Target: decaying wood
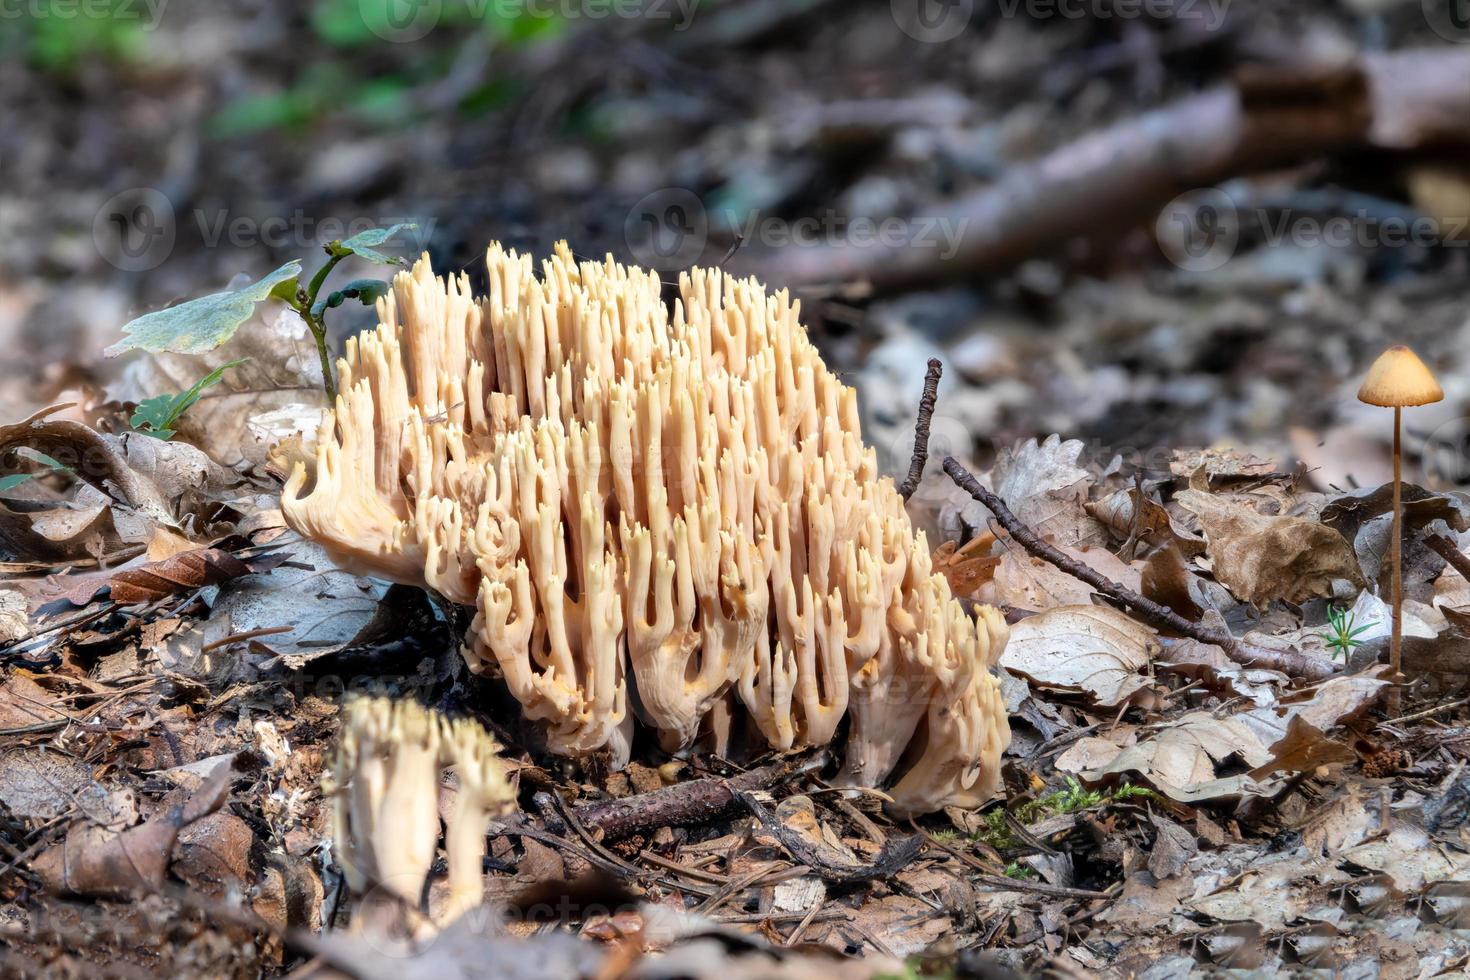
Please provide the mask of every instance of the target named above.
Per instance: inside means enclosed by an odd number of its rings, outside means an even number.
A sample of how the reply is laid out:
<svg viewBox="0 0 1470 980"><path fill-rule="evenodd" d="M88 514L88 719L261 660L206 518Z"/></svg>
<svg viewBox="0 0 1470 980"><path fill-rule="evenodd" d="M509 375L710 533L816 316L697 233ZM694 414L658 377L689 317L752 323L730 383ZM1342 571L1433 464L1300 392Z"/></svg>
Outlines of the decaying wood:
<svg viewBox="0 0 1470 980"><path fill-rule="evenodd" d="M1218 646L1233 660L1246 666L1271 669L1309 680L1324 680L1335 673L1334 665L1322 659L1288 651L1267 650L1244 643L1226 631L1191 622L1175 612L1108 578L1084 563L1066 555L1045 541L1015 516L998 496L981 484L954 457L947 457L943 463L945 471L960 488L991 511L1002 528L1030 554L1050 563L1116 601L1140 620L1156 628Z"/></svg>
<svg viewBox="0 0 1470 980"><path fill-rule="evenodd" d="M993 183L959 200L933 203L914 212L962 233L957 250L915 247L913 243L848 243L775 251L744 250L733 265L764 280L793 284L865 281L882 292L969 277L978 271L1001 269L1099 231L1149 220L1176 195L1244 174L1355 148L1403 149L1445 143L1470 144L1470 51L1452 46L1367 55L1356 64L1318 68L1259 68L1239 73L1233 83L1200 93L1087 135L1030 164L1014 167Z"/></svg>

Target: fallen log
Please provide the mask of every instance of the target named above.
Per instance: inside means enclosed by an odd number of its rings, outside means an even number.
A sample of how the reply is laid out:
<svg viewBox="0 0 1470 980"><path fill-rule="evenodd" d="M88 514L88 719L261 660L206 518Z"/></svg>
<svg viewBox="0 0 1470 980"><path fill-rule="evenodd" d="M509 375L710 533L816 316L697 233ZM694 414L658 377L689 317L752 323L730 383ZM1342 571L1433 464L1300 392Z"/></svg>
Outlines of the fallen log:
<svg viewBox="0 0 1470 980"><path fill-rule="evenodd" d="M837 243L806 248L762 249L753 242L731 259L730 271L788 285L863 281L880 292L911 288L1003 269L1081 237L1108 234L1152 219L1173 197L1241 175L1355 148L1411 149L1441 144L1470 145L1470 49L1445 47L1366 55L1354 64L1321 68L1247 67L1229 83L1089 134L1031 163L1014 167L993 183L957 200L937 202L914 212L960 233L957 249L919 247L913 242Z"/></svg>

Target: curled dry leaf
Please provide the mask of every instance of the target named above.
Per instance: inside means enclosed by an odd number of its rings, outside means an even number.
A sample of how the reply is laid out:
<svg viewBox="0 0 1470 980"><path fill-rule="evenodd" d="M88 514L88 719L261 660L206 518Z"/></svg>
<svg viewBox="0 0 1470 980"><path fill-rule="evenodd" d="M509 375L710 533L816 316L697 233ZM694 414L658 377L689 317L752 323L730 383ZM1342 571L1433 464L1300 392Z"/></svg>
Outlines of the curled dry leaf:
<svg viewBox="0 0 1470 980"><path fill-rule="evenodd" d="M1140 495L1136 487L1118 490L1097 501L1090 502L1084 505L1086 512L1104 525L1117 541L1126 542L1131 539L1153 548L1164 547L1172 543L1186 555L1195 555L1203 552L1204 542L1185 534L1174 526L1167 510L1163 505L1144 494L1142 508L1138 508L1137 503Z"/></svg>
<svg viewBox="0 0 1470 980"><path fill-rule="evenodd" d="M993 574L992 587L981 592L982 601L1004 607L1042 612L1064 606L1089 605L1096 589L1054 565L1013 546L999 560ZM1140 585L1140 573L1102 547L1059 548L1063 554L1093 568L1110 579L1136 591Z"/></svg>
<svg viewBox="0 0 1470 980"><path fill-rule="evenodd" d="M1338 532L1322 524L1295 517L1261 515L1243 505L1225 502L1210 494L1187 489L1176 496L1177 503L1198 517L1207 539L1207 549L1216 579L1241 601L1263 608L1278 599L1296 603L1315 596L1331 596L1333 579L1344 579L1359 587L1365 584L1352 546Z"/></svg>
<svg viewBox="0 0 1470 980"><path fill-rule="evenodd" d="M1218 718L1212 710L1192 711L1167 723L1151 736L1116 752L1109 762L1080 774L1089 782L1120 778L1142 779L1175 801L1190 803L1273 793L1278 784L1271 777L1280 772L1297 772L1329 762L1356 758L1350 748L1315 744L1325 740L1322 734L1362 713L1387 683L1367 673L1332 679L1302 693L1300 701L1261 707ZM1244 774L1220 775L1225 763L1234 759L1250 768ZM1107 757L1104 746L1092 746L1093 757Z"/></svg>
<svg viewBox="0 0 1470 980"><path fill-rule="evenodd" d="M1148 678L1141 674L1159 647L1153 631L1111 607L1078 605L1058 608L1024 620L1012 627L1011 637L1001 657L1000 665L1044 687L1087 694L1100 707L1114 707L1131 699L1148 686Z"/></svg>
<svg viewBox="0 0 1470 980"><path fill-rule="evenodd" d="M1196 598L1197 581L1186 565L1183 554L1177 544L1171 541L1165 546L1155 551L1146 562L1140 576L1139 590L1144 596L1173 610L1189 620L1199 620L1203 614L1201 604Z"/></svg>
<svg viewBox="0 0 1470 980"><path fill-rule="evenodd" d="M204 503L218 498L241 482L238 476L216 465L195 448L134 433L104 435L72 420L47 418L50 409L20 423L0 427L0 461L9 470L19 449L43 454L56 462L55 473L70 485L60 493L27 486L28 497L0 503L0 550L24 560L61 562L117 551L121 546L146 544L158 525L187 529Z"/></svg>
<svg viewBox="0 0 1470 980"><path fill-rule="evenodd" d="M953 594L958 597L973 598L980 589L992 580L1002 559L980 553L972 546L983 539L976 537L961 548L953 541L943 542L932 554L934 566L948 580Z"/></svg>
<svg viewBox="0 0 1470 980"><path fill-rule="evenodd" d="M1265 476L1275 471L1274 460L1260 458L1253 455L1226 448L1212 448L1201 450L1174 450L1169 466L1170 471L1175 477L1191 478L1198 473L1206 479L1221 478L1245 478Z"/></svg>

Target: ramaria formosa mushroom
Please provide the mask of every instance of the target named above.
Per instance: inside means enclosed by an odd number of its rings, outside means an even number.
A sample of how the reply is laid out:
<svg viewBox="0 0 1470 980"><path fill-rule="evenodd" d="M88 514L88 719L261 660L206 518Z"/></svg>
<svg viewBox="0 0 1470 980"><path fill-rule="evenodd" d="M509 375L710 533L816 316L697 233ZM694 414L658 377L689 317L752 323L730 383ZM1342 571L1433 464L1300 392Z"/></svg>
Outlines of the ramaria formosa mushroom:
<svg viewBox="0 0 1470 980"><path fill-rule="evenodd" d="M439 773L450 767L459 779L446 822L445 848L448 858L449 895L448 920L481 902L486 829L490 819L513 806L515 795L498 754L499 746L484 728L470 720L448 720L411 701L356 697L347 701L326 790L333 802L333 834L338 862L351 889L359 894L378 886L416 909L435 857L439 834Z"/></svg>
<svg viewBox="0 0 1470 980"><path fill-rule="evenodd" d="M1390 666L1395 685L1403 681L1400 675L1402 634L1402 473L1401 426L1402 409L1437 402L1443 399L1443 391L1431 372L1418 356L1406 346L1398 345L1389 348L1374 361L1358 393L1359 400L1367 404L1394 408L1392 518L1390 547L1392 619L1390 647ZM1399 693L1396 686L1390 693L1390 713L1396 713Z"/></svg>
<svg viewBox="0 0 1470 980"><path fill-rule="evenodd" d="M859 430L856 394L828 370L798 321L799 304L716 270L693 270L680 277L680 298L669 308L658 274L605 261L577 263L563 243L537 273L531 259L492 245L487 254L490 297L472 300L467 278L435 279L426 258L398 277L378 308L380 325L347 345L336 408L322 426L314 470L298 465L281 496L286 519L351 570L432 588L478 610L463 653L474 671L497 671L558 754L609 753L615 766L627 761L635 716L674 751L706 732L720 751L736 725L776 749L829 742L849 718L846 780L853 785L889 786L900 811L985 800L998 787L998 758L1010 735L991 668L1008 633L993 610L974 621L957 602Z"/></svg>

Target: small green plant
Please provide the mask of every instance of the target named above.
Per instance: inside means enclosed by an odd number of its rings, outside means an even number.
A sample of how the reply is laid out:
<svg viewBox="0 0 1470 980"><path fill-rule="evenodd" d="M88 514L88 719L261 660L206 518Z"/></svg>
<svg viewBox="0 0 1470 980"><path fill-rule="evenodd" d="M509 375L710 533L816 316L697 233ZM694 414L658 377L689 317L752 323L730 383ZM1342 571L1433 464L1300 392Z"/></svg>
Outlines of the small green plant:
<svg viewBox="0 0 1470 980"><path fill-rule="evenodd" d="M1012 861L1006 867L1004 871L1005 875L1010 878L1022 880L1034 879L1037 875L1034 869L1028 866L1020 864L1018 861Z"/></svg>
<svg viewBox="0 0 1470 980"><path fill-rule="evenodd" d="M237 359L220 366L197 382L187 391L177 394L164 394L146 399L139 403L130 419L130 425L134 430L166 441L172 438L176 431L174 427L180 418L201 396L204 391L219 383L226 371L243 363L247 359Z"/></svg>
<svg viewBox="0 0 1470 980"><path fill-rule="evenodd" d="M1373 626L1372 622L1358 627L1355 621L1355 613L1332 604L1328 609L1328 626L1319 633L1333 652L1334 658L1345 659L1363 642L1356 638Z"/></svg>
<svg viewBox="0 0 1470 980"><path fill-rule="evenodd" d="M379 251L395 234L418 226L400 223L389 228L373 228L343 240L335 240L324 246L328 259L305 286L301 285L302 264L294 259L258 281L190 301L134 319L122 327L126 338L104 351L109 357L131 349L188 354L202 353L222 345L252 315L257 304L271 298L281 300L297 311L313 334L320 357L325 389L329 399L335 399L336 389L324 321L325 312L353 298L370 307L389 290L389 282L375 279L357 279L323 297L319 295L329 275L342 260L354 255L383 265L403 265L402 260Z"/></svg>
<svg viewBox="0 0 1470 980"><path fill-rule="evenodd" d="M1022 803L1011 812L1011 816L1023 826L1051 816L1074 813L1102 805L1140 798L1158 798L1154 790L1125 783L1112 790L1088 790L1074 777L1068 777L1062 789ZM1020 846L1023 842L1014 835L1008 822L1006 808L998 807L984 813L986 828L974 836L999 850Z"/></svg>

